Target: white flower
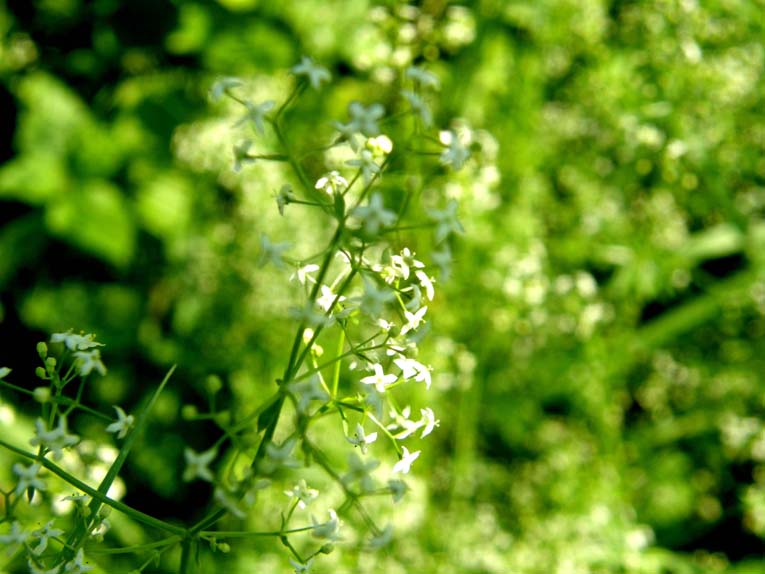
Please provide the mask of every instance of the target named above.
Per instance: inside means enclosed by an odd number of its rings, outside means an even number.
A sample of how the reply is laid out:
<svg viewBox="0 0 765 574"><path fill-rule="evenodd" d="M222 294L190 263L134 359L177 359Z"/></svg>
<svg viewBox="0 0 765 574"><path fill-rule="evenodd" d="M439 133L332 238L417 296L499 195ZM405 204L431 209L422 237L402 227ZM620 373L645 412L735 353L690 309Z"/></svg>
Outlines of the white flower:
<svg viewBox="0 0 765 574"><path fill-rule="evenodd" d="M432 301L434 297L435 293L434 285L435 279L429 276L423 271L418 270L414 273L419 280L421 285L425 290L428 300Z"/></svg>
<svg viewBox="0 0 765 574"><path fill-rule="evenodd" d="M61 459L63 449L73 446L79 441L78 436L67 434L67 426L65 417L61 416L58 420L58 426L53 430L47 430L45 422L39 417L35 422L35 436L28 442L33 446L41 446L53 453L53 458L57 460Z"/></svg>
<svg viewBox="0 0 765 574"><path fill-rule="evenodd" d="M408 280L410 274L410 267L417 269L422 269L425 267L424 263L414 258L415 254L405 247L398 255L392 255L390 265L396 275Z"/></svg>
<svg viewBox="0 0 765 574"><path fill-rule="evenodd" d="M91 349L86 351L75 351L74 354L79 372L80 376L84 377L90 374L94 369L103 377L106 373L106 369L101 360L99 349Z"/></svg>
<svg viewBox="0 0 765 574"><path fill-rule="evenodd" d="M406 483L401 480L396 479L392 479L388 481L388 486L390 489L393 499L394 503L396 503L403 499L404 496L408 489Z"/></svg>
<svg viewBox="0 0 765 574"><path fill-rule="evenodd" d="M440 81L438 77L432 73L427 71L422 68L412 66L406 69L406 76L412 79L423 87L426 88L432 88L436 90L440 89Z"/></svg>
<svg viewBox="0 0 765 574"><path fill-rule="evenodd" d="M362 454L367 454L368 445L376 441L378 434L376 431L367 435L365 433L362 424L357 423L355 437L346 437L346 440L355 446L360 447Z"/></svg>
<svg viewBox="0 0 765 574"><path fill-rule="evenodd" d="M239 127L245 123L250 122L255 130L261 134L264 134L264 126L265 114L275 107L275 103L273 100L268 100L260 104L256 105L247 100L244 104L247 110L240 120L235 125L235 127Z"/></svg>
<svg viewBox="0 0 765 574"><path fill-rule="evenodd" d="M395 294L389 289L385 288L379 289L375 281L363 276L364 288L364 292L361 298L361 309L373 317L382 313L385 304L395 299Z"/></svg>
<svg viewBox="0 0 765 574"><path fill-rule="evenodd" d="M54 343L63 342L68 349L75 351L81 351L104 345L95 341L95 335L93 334L82 335L73 333L71 329L64 333L56 333L51 335L51 342Z"/></svg>
<svg viewBox="0 0 765 574"><path fill-rule="evenodd" d="M294 560L290 558L289 561L293 567L296 574L310 574L313 561L313 558L308 559L305 563L301 563Z"/></svg>
<svg viewBox="0 0 765 574"><path fill-rule="evenodd" d="M414 453L410 453L405 445L402 449L403 452L402 457L394 466L391 472L395 474L400 473L407 474L410 470L412 464L419 456L421 451L415 451Z"/></svg>
<svg viewBox="0 0 765 574"><path fill-rule="evenodd" d="M282 259L282 254L286 251L291 248L291 243L287 242L276 243L272 243L266 235L262 233L260 237L261 249L258 259L256 263L260 268L270 262L278 268L284 268L284 263Z"/></svg>
<svg viewBox="0 0 765 574"><path fill-rule="evenodd" d="M363 378L359 381L363 384L374 385L377 391L381 393L385 392L386 387L396 382L398 376L391 374L385 374L382 367L379 363L374 363L372 367L374 374Z"/></svg>
<svg viewBox="0 0 765 574"><path fill-rule="evenodd" d="M284 494L297 499L297 507L302 510L303 509L317 498L319 494L318 490L308 487L305 480L301 479L290 491L284 491Z"/></svg>
<svg viewBox="0 0 765 574"><path fill-rule="evenodd" d="M244 140L233 146L234 163L233 170L235 173L239 173L244 165L251 164L257 160L253 157L249 156L249 150L252 144L251 140Z"/></svg>
<svg viewBox="0 0 765 574"><path fill-rule="evenodd" d="M396 220L396 214L384 208L382 197L379 193L375 193L371 197L368 205L359 207L354 210L354 214L364 221L364 229L368 235L376 235L379 231L381 226L388 226L393 224Z"/></svg>
<svg viewBox="0 0 765 574"><path fill-rule="evenodd" d="M183 475L183 480L189 482L198 478L210 482L214 482L214 477L211 471L208 467L210 463L214 460L217 455L217 448L210 449L201 453L198 453L187 447L184 451L184 457L186 461L186 468Z"/></svg>
<svg viewBox="0 0 765 574"><path fill-rule="evenodd" d="M38 555L42 554L46 549L50 538L54 538L62 535L64 531L57 528L53 528L54 521L51 520L41 529L36 530L32 533L33 537L37 538L38 542L35 548L32 550L33 554Z"/></svg>
<svg viewBox="0 0 765 574"><path fill-rule="evenodd" d="M383 157L392 152L393 146L393 141L387 136L383 134L374 137L368 138L364 146L376 157Z"/></svg>
<svg viewBox="0 0 765 574"><path fill-rule="evenodd" d="M24 544L29 537L29 533L23 530L19 522L15 521L11 524L11 529L7 535L0 535L0 543L8 546L8 554L12 554L13 550L12 545L19 544Z"/></svg>
<svg viewBox="0 0 765 574"><path fill-rule="evenodd" d="M441 164L449 166L456 171L460 170L470 155L468 149L463 145L458 136L454 131L442 131L439 138L442 144L448 147L440 154L440 160Z"/></svg>
<svg viewBox="0 0 765 574"><path fill-rule="evenodd" d="M107 426L105 430L112 433L117 433L117 438L120 439L124 438L129 431L135 424L135 419L133 415L126 415L125 411L120 406L114 406L117 413L118 419L117 421Z"/></svg>
<svg viewBox="0 0 765 574"><path fill-rule="evenodd" d="M425 127L430 127L433 121L433 117L430 109L423 99L417 94L411 91L403 90L401 94L410 104L414 112L419 115Z"/></svg>
<svg viewBox="0 0 765 574"><path fill-rule="evenodd" d="M331 75L327 69L319 65L315 64L311 57L303 56L300 63L291 68L291 72L297 76L305 76L312 88L317 89L320 87L322 82L329 82L331 79Z"/></svg>
<svg viewBox="0 0 765 574"><path fill-rule="evenodd" d="M210 99L214 102L219 101L222 97L224 95L228 94L231 89L243 85L243 82L239 79L235 77L224 77L217 80L212 86L210 90Z"/></svg>
<svg viewBox="0 0 765 574"><path fill-rule="evenodd" d="M4 379L7 375L11 373L13 371L9 368L7 367L3 367L1 368L0 369L0 380Z"/></svg>
<svg viewBox="0 0 765 574"><path fill-rule="evenodd" d="M246 516L246 509L243 504L239 501L233 493L230 493L220 487L216 487L214 493L214 498L223 508L236 517L243 520Z"/></svg>
<svg viewBox="0 0 765 574"><path fill-rule="evenodd" d="M297 408L299 412L306 413L309 406L312 401L327 401L329 396L322 386L318 375L314 375L309 380L299 383L294 383L289 386L292 391L298 398L298 403Z"/></svg>
<svg viewBox="0 0 765 574"><path fill-rule="evenodd" d="M316 183L315 188L323 191L331 196L337 193L341 193L349 186L347 181L338 171L334 170L321 177Z"/></svg>
<svg viewBox="0 0 765 574"><path fill-rule="evenodd" d="M410 311L404 311L405 316L407 323L402 327L401 331L401 335L404 335L410 331L416 330L424 320L424 316L427 311L428 307L424 306L415 313L411 313Z"/></svg>
<svg viewBox="0 0 765 574"><path fill-rule="evenodd" d="M305 285L306 281L310 281L315 284L315 280L308 274L318 271L320 269L319 265L313 264L308 264L304 266L299 268L298 268L296 272L290 277L290 281L296 278L300 284Z"/></svg>
<svg viewBox="0 0 765 574"><path fill-rule="evenodd" d="M360 132L368 137L375 136L379 133L379 129L377 122L385 113L384 107L380 104L376 103L366 107L358 102L352 102L348 108L351 119L350 123L355 129L355 131Z"/></svg>
<svg viewBox="0 0 765 574"><path fill-rule="evenodd" d="M435 427L439 426L440 421L435 419L435 416L431 408L424 408L426 409L421 409L422 421L425 427L419 438L423 438L431 433Z"/></svg>
<svg viewBox="0 0 765 574"><path fill-rule="evenodd" d="M431 210L427 213L436 223L436 241L440 242L447 238L450 234L464 234L464 229L459 221L457 217L457 211L458 205L456 201L451 199L444 210Z"/></svg>
<svg viewBox="0 0 765 574"><path fill-rule="evenodd" d="M375 489L375 485L374 479L370 476L371 471L375 470L380 464L378 460L370 460L366 462L359 457L354 451L348 455L348 461L349 469L347 473L342 476L342 481L346 486L358 481L363 492L369 492Z"/></svg>
<svg viewBox="0 0 765 574"><path fill-rule="evenodd" d="M94 566L88 566L83 563L84 557L84 553L82 548L80 548L77 553L74 559L66 564L63 572L67 574L81 574L88 571L93 570Z"/></svg>
<svg viewBox="0 0 765 574"><path fill-rule="evenodd" d="M340 522L335 510L331 509L329 511L330 519L324 523L318 523L312 515L313 530L312 533L313 537L331 540L337 540L339 536L339 530Z"/></svg>
<svg viewBox="0 0 765 574"><path fill-rule="evenodd" d="M402 370L402 377L406 380L414 378L418 382L426 382L426 388L429 389L431 384L430 368L413 359L402 357L400 358L394 359L394 363Z"/></svg>
<svg viewBox="0 0 765 574"><path fill-rule="evenodd" d="M321 285L320 292L321 290L321 296L316 299L316 304L326 312L329 312L332 307L338 303L342 302L346 299L343 295L338 297L327 285Z"/></svg>
<svg viewBox="0 0 765 574"><path fill-rule="evenodd" d="M292 451L296 443L296 439L292 438L279 445L271 441L266 447L266 457L261 463L263 472L267 473L271 473L281 467L290 468L297 468L301 466L300 462L295 459L291 456Z"/></svg>
<svg viewBox="0 0 765 574"><path fill-rule="evenodd" d="M277 207L280 215L284 215L284 210L287 205L297 199L292 191L292 185L286 184L281 187L276 197Z"/></svg>
<svg viewBox="0 0 765 574"><path fill-rule="evenodd" d="M374 160L374 154L369 150L365 149L361 150L357 158L346 162L347 165L359 168L361 171L365 184L369 183L374 175L380 173L380 167Z"/></svg>
<svg viewBox="0 0 765 574"><path fill-rule="evenodd" d="M389 545L393 538L393 528L391 524L388 524L380 533L372 537L369 543L369 547L372 549L379 549Z"/></svg>

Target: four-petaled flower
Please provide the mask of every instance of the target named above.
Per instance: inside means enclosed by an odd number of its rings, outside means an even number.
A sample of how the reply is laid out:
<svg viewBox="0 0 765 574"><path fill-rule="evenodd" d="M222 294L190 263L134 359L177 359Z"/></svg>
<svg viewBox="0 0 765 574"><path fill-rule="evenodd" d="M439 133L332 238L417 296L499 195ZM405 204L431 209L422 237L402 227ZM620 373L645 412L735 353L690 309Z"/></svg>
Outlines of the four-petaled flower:
<svg viewBox="0 0 765 574"><path fill-rule="evenodd" d="M80 376L84 377L90 374L94 370L103 376L106 374L106 368L101 359L99 349L90 349L86 351L75 351L74 354Z"/></svg>
<svg viewBox="0 0 765 574"><path fill-rule="evenodd" d="M417 329L424 320L424 316L428 308L427 306L424 306L415 313L411 313L410 311L404 311L405 316L407 323L403 326L401 330L401 334L403 335L409 332Z"/></svg>
<svg viewBox="0 0 765 574"><path fill-rule="evenodd" d="M401 448L403 452L402 457L394 466L392 470L392 474L401 473L405 474L409 472L412 464L419 456L421 451L416 451L411 454L405 446Z"/></svg>
<svg viewBox="0 0 765 574"><path fill-rule="evenodd" d="M63 449L73 446L79 441L79 437L67 433L66 417L60 416L58 420L58 424L56 428L52 430L47 430L45 422L39 417L35 422L35 436L28 442L33 446L40 446L46 448L53 453L53 458L57 460L61 459Z"/></svg>
<svg viewBox="0 0 765 574"><path fill-rule="evenodd" d="M395 358L393 362L402 370L402 377L407 380L412 378L419 382L425 382L426 388L430 389L431 381L430 369L416 360L404 357Z"/></svg>
<svg viewBox="0 0 765 574"><path fill-rule="evenodd" d="M412 79L421 86L427 88L432 88L437 91L440 87L440 80L436 75L422 68L411 66L405 72L406 76Z"/></svg>
<svg viewBox="0 0 765 574"><path fill-rule="evenodd" d="M409 103L411 105L412 109L421 119L425 127L430 127L433 121L433 117L430 109L425 101L417 94L411 91L403 90L401 94Z"/></svg>
<svg viewBox="0 0 765 574"><path fill-rule="evenodd" d="M239 78L233 77L223 77L214 82L210 90L210 99L214 102L219 101L223 96L228 94L231 89L242 86L243 82Z"/></svg>
<svg viewBox="0 0 765 574"><path fill-rule="evenodd" d="M397 381L397 376L393 374L385 374L382 367L379 363L374 363L372 367L374 374L363 378L359 381L363 384L374 385L377 391L381 393L385 392L387 386L391 385Z"/></svg>
<svg viewBox="0 0 765 574"><path fill-rule="evenodd" d="M459 221L457 217L457 211L458 205L456 200L451 199L443 210L430 210L428 214L436 223L436 241L440 242L447 238L450 234L464 234L464 229Z"/></svg>
<svg viewBox="0 0 765 574"><path fill-rule="evenodd" d="M32 550L33 554L38 555L42 554L46 549L48 545L49 539L59 537L65 532L62 530L57 528L53 528L54 521L50 520L42 529L36 530L31 534L38 539L37 545Z"/></svg>
<svg viewBox="0 0 765 574"><path fill-rule="evenodd" d="M183 476L184 481L189 482L198 478L210 482L214 482L214 478L213 474L209 468L209 464L217 457L217 449L213 448L203 452L199 453L187 447L184 451L184 456L186 463L186 467Z"/></svg>
<svg viewBox="0 0 765 574"><path fill-rule="evenodd" d="M310 574L312 565L314 559L310 558L304 563L298 562L290 558L289 561L293 567L296 574Z"/></svg>
<svg viewBox="0 0 765 574"><path fill-rule="evenodd" d="M309 57L303 56L300 63L291 68L291 72L297 76L305 76L312 88L317 89L319 88L322 82L329 82L331 79L331 74L327 69L317 64Z"/></svg>
<svg viewBox="0 0 765 574"><path fill-rule="evenodd" d="M244 140L233 146L234 163L233 170L236 173L240 172L243 166L254 163L257 159L249 155L249 150L252 144L251 140Z"/></svg>
<svg viewBox="0 0 765 574"><path fill-rule="evenodd" d="M284 491L284 494L297 500L297 507L302 510L303 509L317 498L319 494L318 490L308 487L305 480L301 479L292 489L293 490Z"/></svg>
<svg viewBox="0 0 765 574"><path fill-rule="evenodd" d="M259 267L262 267L269 263L271 263L278 268L284 268L284 263L281 255L286 251L291 248L292 244L288 242L272 243L268 237L263 232L260 237L261 249L258 259L256 263Z"/></svg>
<svg viewBox="0 0 765 574"><path fill-rule="evenodd" d="M285 206L294 201L296 198L292 190L292 186L290 184L286 184L281 187L276 197L277 207L280 215L284 215Z"/></svg>
<svg viewBox="0 0 765 574"><path fill-rule="evenodd" d="M311 519L313 524L312 536L316 538L320 538L330 540L337 540L339 536L339 530L340 522L336 512L332 509L329 510L330 519L324 523L319 523L312 515Z"/></svg>
<svg viewBox="0 0 765 574"><path fill-rule="evenodd" d="M348 187L348 182L338 171L334 170L321 177L316 183L315 188L323 191L330 196L343 191Z"/></svg>
<svg viewBox="0 0 765 574"><path fill-rule="evenodd" d="M423 438L431 433L435 427L439 426L440 421L436 419L434 413L431 408L421 409L422 419L421 424L423 424L425 428L419 437Z"/></svg>
<svg viewBox="0 0 765 574"><path fill-rule="evenodd" d="M133 415L127 415L121 407L115 405L114 408L117 412L118 420L107 426L105 430L112 433L116 433L118 439L123 439L135 423L135 419Z"/></svg>
<svg viewBox="0 0 765 574"><path fill-rule="evenodd" d="M458 136L454 131L442 131L440 134L440 142L447 147L440 155L440 164L450 166L456 171L460 170L469 157L469 150L463 145Z"/></svg>
<svg viewBox="0 0 765 574"><path fill-rule="evenodd" d="M63 342L68 349L75 351L82 351L103 345L95 341L95 334L89 334L84 335L73 333L71 329L64 333L56 333L51 335L51 342L54 343Z"/></svg>
<svg viewBox="0 0 765 574"><path fill-rule="evenodd" d="M369 137L376 136L379 132L377 121L382 118L385 112L384 107L378 103L373 104L367 107L358 102L352 102L348 108L349 113L351 117L351 125L354 126L355 130Z"/></svg>
<svg viewBox="0 0 765 574"><path fill-rule="evenodd" d="M81 574L88 571L93 570L94 567L83 564L84 558L84 553L82 548L80 548L77 553L74 559L66 564L63 571L66 574Z"/></svg>
<svg viewBox="0 0 765 574"><path fill-rule="evenodd" d="M248 122L250 122L255 130L261 134L264 134L264 126L265 114L274 108L275 104L274 100L268 100L260 104L256 105L247 100L244 104L247 110L240 120L234 126L238 127Z"/></svg>
<svg viewBox="0 0 765 574"><path fill-rule="evenodd" d="M376 441L378 434L376 431L369 434L366 434L361 424L357 423L355 437L346 437L346 440L355 446L360 447L362 454L366 454L368 449L368 445Z"/></svg>
<svg viewBox="0 0 765 574"><path fill-rule="evenodd" d="M380 173L380 167L374 160L374 156L371 150L363 149L360 152L357 158L346 162L347 165L359 168L362 174L365 184L369 183L375 174Z"/></svg>
<svg viewBox="0 0 765 574"><path fill-rule="evenodd" d="M359 207L354 210L354 215L362 219L364 223L364 230L368 235L373 236L377 234L382 226L388 226L393 224L396 220L396 215L392 211L385 209L382 197L379 193L375 193L371 197L368 205Z"/></svg>
<svg viewBox="0 0 765 574"><path fill-rule="evenodd" d="M29 533L23 530L19 522L15 521L11 524L11 529L9 533L5 535L0 535L0 543L7 545L8 550L8 554L13 553L12 545L18 544L22 544L29 538Z"/></svg>
<svg viewBox="0 0 765 574"><path fill-rule="evenodd" d="M326 312L330 312L330 309L337 307L337 304L347 299L343 296L339 296L334 293L331 288L325 285L321 285L320 292L321 290L321 296L316 299L316 304Z"/></svg>

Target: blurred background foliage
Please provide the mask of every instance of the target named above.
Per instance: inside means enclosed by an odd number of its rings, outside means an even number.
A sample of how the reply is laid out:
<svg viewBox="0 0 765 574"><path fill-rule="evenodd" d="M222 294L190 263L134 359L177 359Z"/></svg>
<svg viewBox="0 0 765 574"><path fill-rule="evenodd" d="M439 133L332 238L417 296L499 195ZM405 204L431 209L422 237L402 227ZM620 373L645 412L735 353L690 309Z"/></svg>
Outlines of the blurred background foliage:
<svg viewBox="0 0 765 574"><path fill-rule="evenodd" d="M309 94L290 120L293 140L304 150L326 142L349 100L377 101L405 66L421 62L443 80L436 124L456 115L482 131L483 157L469 163L444 193L458 199L467 233L455 246L450 278L443 276L422 358L434 365L434 389L424 397L442 421L416 470L413 500L396 509L399 539L381 554L334 553L334 569L357 572L762 572L765 568L765 95L765 4L760 0L571 0L387 3L298 0L282 3L248 0L0 0L0 361L34 387L35 342L69 327L97 333L110 374L88 389L88 400L101 408L137 405L174 362L180 367L155 416L152 439L141 446L123 474L128 503L176 518L199 516L194 503L209 493L179 483L184 438L195 448L206 445L215 427L182 419L182 405L206 406L206 377L220 376L228 402L248 404L269 393L286 354L285 277L256 267L260 232L309 244L327 232L295 211L280 219L272 196L289 175L271 164L231 173L232 109L208 103L208 86L220 75L247 77L252 94L284 98L290 68L306 53L331 69L335 80L325 95ZM261 543L237 554L241 570L289 568L278 548ZM4 391L0 412L4 433L30 421L35 407ZM10 457L0 452L2 483L9 484Z"/></svg>

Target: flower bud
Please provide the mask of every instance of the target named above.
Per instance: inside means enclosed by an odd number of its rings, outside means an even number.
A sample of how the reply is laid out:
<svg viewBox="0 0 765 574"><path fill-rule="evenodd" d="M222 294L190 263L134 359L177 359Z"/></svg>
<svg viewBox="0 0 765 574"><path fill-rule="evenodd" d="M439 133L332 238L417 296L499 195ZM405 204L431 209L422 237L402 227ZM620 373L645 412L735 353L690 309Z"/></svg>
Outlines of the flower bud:
<svg viewBox="0 0 765 574"><path fill-rule="evenodd" d="M47 357L48 348L45 342L38 342L36 347L38 355L39 355L41 359L45 360Z"/></svg>
<svg viewBox="0 0 765 574"><path fill-rule="evenodd" d="M46 369L40 366L36 368L35 373L38 378L45 380L47 380L47 374Z"/></svg>
<svg viewBox="0 0 765 574"><path fill-rule="evenodd" d="M184 420L190 420L196 417L198 413L198 410L196 406L191 404L187 404L182 407L181 411L181 415Z"/></svg>
<svg viewBox="0 0 765 574"><path fill-rule="evenodd" d="M41 386L34 389L33 394L34 399L38 402L43 404L49 402L51 397L51 391L49 387L43 387ZM37 368L43 372L43 379L44 377L44 370L40 367Z"/></svg>
<svg viewBox="0 0 765 574"><path fill-rule="evenodd" d="M323 554L329 554L333 552L334 548L334 544L332 543L326 543L320 548L319 552Z"/></svg>

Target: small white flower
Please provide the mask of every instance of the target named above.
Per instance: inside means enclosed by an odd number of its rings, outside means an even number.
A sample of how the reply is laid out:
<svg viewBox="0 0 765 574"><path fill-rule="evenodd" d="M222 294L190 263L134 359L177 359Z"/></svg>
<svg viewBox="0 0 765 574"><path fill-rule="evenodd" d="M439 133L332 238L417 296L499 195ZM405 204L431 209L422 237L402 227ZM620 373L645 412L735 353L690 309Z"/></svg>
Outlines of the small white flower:
<svg viewBox="0 0 765 574"><path fill-rule="evenodd" d="M412 66L406 69L406 76L412 79L424 88L432 88L435 90L440 90L440 80L436 75L422 68Z"/></svg>
<svg viewBox="0 0 765 574"><path fill-rule="evenodd" d="M262 470L266 473L271 473L275 471L279 468L299 468L302 464L291 456L292 451L296 443L296 439L292 438L279 445L271 441L266 447L266 456L261 463Z"/></svg>
<svg viewBox="0 0 765 574"><path fill-rule="evenodd" d="M418 270L414 273L419 280L421 285L425 290L427 299L431 301L434 299L435 292L434 286L435 280L433 277L429 277L424 271Z"/></svg>
<svg viewBox="0 0 765 574"><path fill-rule="evenodd" d="M286 184L281 187L276 197L277 207L280 215L284 215L284 210L287 205L297 199L292 191L292 185Z"/></svg>
<svg viewBox="0 0 765 574"><path fill-rule="evenodd" d="M427 213L436 223L436 241L441 242L450 235L455 234L464 234L464 229L459 221L457 217L457 211L458 205L456 201L451 199L444 210L431 210Z"/></svg>
<svg viewBox="0 0 765 574"><path fill-rule="evenodd" d="M354 210L354 215L363 220L366 233L372 236L377 235L381 227L392 225L396 220L396 214L384 208L382 197L379 193L375 193L371 197L368 205L359 207Z"/></svg>
<svg viewBox="0 0 765 574"><path fill-rule="evenodd" d="M84 558L84 553L82 548L80 548L77 553L74 559L66 564L63 572L67 574L81 574L88 571L93 570L94 567L83 564Z"/></svg>
<svg viewBox="0 0 765 574"><path fill-rule="evenodd" d="M404 335L410 331L416 330L424 321L424 316L427 311L428 307L424 306L415 313L408 311L404 311L405 317L407 323L402 327L401 331L401 335Z"/></svg>
<svg viewBox="0 0 765 574"><path fill-rule="evenodd" d="M414 378L418 382L426 382L426 388L429 389L431 384L430 368L413 359L402 357L400 358L394 359L394 363L402 370L402 377L406 380Z"/></svg>
<svg viewBox="0 0 765 574"><path fill-rule="evenodd" d="M375 162L373 153L369 150L363 148L360 152L357 158L346 162L347 165L359 168L361 171L365 184L368 184L372 179L374 175L380 173L380 166Z"/></svg>
<svg viewBox="0 0 765 574"><path fill-rule="evenodd" d="M71 329L64 333L56 333L51 335L51 342L54 343L63 342L68 349L75 351L82 351L103 345L95 341L95 334L90 334L84 335L78 334L74 334Z"/></svg>
<svg viewBox="0 0 765 574"><path fill-rule="evenodd" d="M393 498L394 504L402 500L408 489L406 483L401 480L396 479L392 479L388 481L388 486L390 489Z"/></svg>
<svg viewBox="0 0 765 574"><path fill-rule="evenodd" d="M351 117L351 125L354 126L355 130L369 137L376 136L379 132L377 121L382 118L385 112L384 107L380 104L376 103L366 107L358 102L352 102L348 108L349 113Z"/></svg>
<svg viewBox="0 0 765 574"><path fill-rule="evenodd" d="M303 56L300 63L291 68L291 72L297 76L305 76L312 88L317 89L321 86L322 82L329 82L331 79L331 74L327 69L317 64L309 57Z"/></svg>
<svg viewBox="0 0 765 574"><path fill-rule="evenodd" d="M329 396L322 386L318 375L314 375L308 380L303 382L290 384L290 388L294 394L298 397L298 403L297 408L299 412L306 413L312 401L320 401L324 402L329 400Z"/></svg>
<svg viewBox="0 0 765 574"><path fill-rule="evenodd" d="M382 367L379 363L376 363L371 366L375 374L363 378L359 381L363 384L373 385L379 393L384 393L387 387L397 381L397 376L392 374L385 374Z"/></svg>
<svg viewBox="0 0 765 574"><path fill-rule="evenodd" d="M214 482L214 478L213 474L209 468L209 464L217 457L217 449L213 448L203 452L199 453L187 447L184 451L184 456L186 463L186 468L183 475L183 480L189 482L198 478L210 482Z"/></svg>
<svg viewBox="0 0 765 574"><path fill-rule="evenodd" d="M346 437L346 440L355 446L360 447L362 454L367 454L368 445L376 441L378 434L376 431L369 434L365 434L362 424L357 423L355 437Z"/></svg>
<svg viewBox="0 0 765 574"><path fill-rule="evenodd" d="M412 464L419 456L421 451L415 451L414 453L410 453L405 445L402 449L403 452L402 457L394 466L392 470L393 474L401 473L405 474L409 473Z"/></svg>
<svg viewBox="0 0 765 574"><path fill-rule="evenodd" d="M28 442L33 446L41 446L53 453L53 459L60 460L63 454L63 449L70 447L78 443L79 439L76 435L72 435L68 434L66 420L62 415L58 420L58 424L56 428L52 430L47 430L45 422L39 417L35 422L35 436Z"/></svg>
<svg viewBox="0 0 765 574"><path fill-rule="evenodd" d="M287 242L276 243L272 243L268 237L262 233L260 237L261 249L257 262L256 261L257 266L262 267L269 263L271 263L278 268L284 268L284 263L282 259L282 254L292 247L291 243Z"/></svg>
<svg viewBox="0 0 765 574"><path fill-rule="evenodd" d="M47 548L50 538L54 538L62 535L64 531L57 528L53 528L54 521L50 520L42 529L36 530L31 534L38 540L37 545L32 550L33 554L38 555L42 554Z"/></svg>
<svg viewBox="0 0 765 574"><path fill-rule="evenodd" d="M225 509L234 516L240 519L244 519L246 516L246 509L240 500L239 501L234 493L227 492L227 491L220 487L216 487L214 493L214 499Z"/></svg>
<svg viewBox="0 0 765 574"><path fill-rule="evenodd" d="M368 138L364 146L376 157L383 157L391 153L393 146L393 141L387 136L383 134L374 137Z"/></svg>
<svg viewBox="0 0 765 574"><path fill-rule="evenodd" d="M306 508L306 506L318 498L319 492L318 490L308 487L305 480L301 479L290 491L284 491L284 494L290 497L297 499L297 507L302 510Z"/></svg>
<svg viewBox="0 0 765 574"><path fill-rule="evenodd" d="M74 354L79 372L80 376L84 377L90 374L95 369L100 375L104 376L107 372L105 367L101 360L99 349L90 349L86 351L75 351Z"/></svg>
<svg viewBox="0 0 765 574"><path fill-rule="evenodd" d="M105 430L111 433L117 433L117 438L120 439L124 438L129 431L135 424L135 419L133 415L126 415L125 411L120 406L114 406L117 413L118 419L117 421L107 426Z"/></svg>
<svg viewBox="0 0 765 574"><path fill-rule="evenodd" d="M12 554L14 550L12 546L18 544L24 544L29 537L29 533L23 530L19 522L15 521L11 524L11 529L7 535L0 535L0 543L7 545L8 550L8 554Z"/></svg>
<svg viewBox="0 0 765 574"><path fill-rule="evenodd" d="M338 171L334 170L321 177L316 183L315 188L323 191L331 196L337 193L341 193L349 186L347 181Z"/></svg>
<svg viewBox="0 0 765 574"><path fill-rule="evenodd" d="M393 537L393 528L391 524L388 524L380 533L372 537L369 543L369 547L374 550L382 548L388 545L392 541Z"/></svg>
<svg viewBox="0 0 765 574"><path fill-rule="evenodd" d="M363 276L364 288L364 292L361 298L361 307L363 311L373 317L380 315L384 308L385 304L396 298L394 292L386 288L378 288L376 282L370 279L366 276Z"/></svg>
<svg viewBox="0 0 765 574"><path fill-rule="evenodd" d="M305 563L301 563L294 560L290 558L289 561L293 567L296 574L310 574L313 561L313 558L309 558Z"/></svg>
<svg viewBox="0 0 765 574"><path fill-rule="evenodd" d="M469 150L463 145L458 136L454 131L442 131L439 138L442 144L448 147L440 154L440 161L442 165L450 166L456 171L460 170L469 157Z"/></svg>
<svg viewBox="0 0 765 574"><path fill-rule="evenodd" d="M312 516L313 529L312 533L312 537L330 540L337 540L339 536L339 528L341 523L334 509L329 510L330 519L324 523L320 523Z"/></svg>
<svg viewBox="0 0 765 574"><path fill-rule="evenodd" d="M435 427L439 426L440 421L435 419L435 416L431 408L426 408L421 410L422 418L422 422L424 426L423 432L421 433L420 438L423 438L431 433Z"/></svg>
<svg viewBox="0 0 765 574"><path fill-rule="evenodd" d="M274 100L268 100L260 104L256 105L249 101L245 101L246 112L242 117L234 126L237 127L249 122L251 123L254 129L262 135L265 132L264 127L265 114L274 108L275 104Z"/></svg>
<svg viewBox="0 0 765 574"><path fill-rule="evenodd" d="M297 279L300 284L305 285L307 280L313 283L317 282L310 276L310 273L314 273L320 269L319 265L313 264L308 264L304 266L297 269L295 273L290 277L290 281Z"/></svg>
<svg viewBox="0 0 765 574"><path fill-rule="evenodd" d="M379 461L373 459L366 462L359 457L354 451L348 455L348 463L349 469L347 473L342 476L342 482L347 486L357 482L359 483L363 492L369 492L375 489L375 483L370 473L380 465Z"/></svg>
<svg viewBox="0 0 765 574"><path fill-rule="evenodd" d="M322 285L320 289L322 295L316 299L316 304L326 312L330 311L334 304L336 309L337 304L345 300L345 296L337 296L327 285Z"/></svg>
<svg viewBox="0 0 765 574"><path fill-rule="evenodd" d="M421 119L425 127L430 127L433 122L432 112L426 102L417 94L411 91L403 90L401 94L409 103L411 105L412 109Z"/></svg>
<svg viewBox="0 0 765 574"><path fill-rule="evenodd" d="M235 77L224 77L217 80L212 86L210 90L210 99L214 102L219 101L224 95L228 94L231 89L242 86L243 82L239 79Z"/></svg>
<svg viewBox="0 0 765 574"><path fill-rule="evenodd" d="M244 165L255 163L256 159L248 154L252 144L251 140L244 140L233 146L234 165L232 170L236 173L239 173Z"/></svg>

